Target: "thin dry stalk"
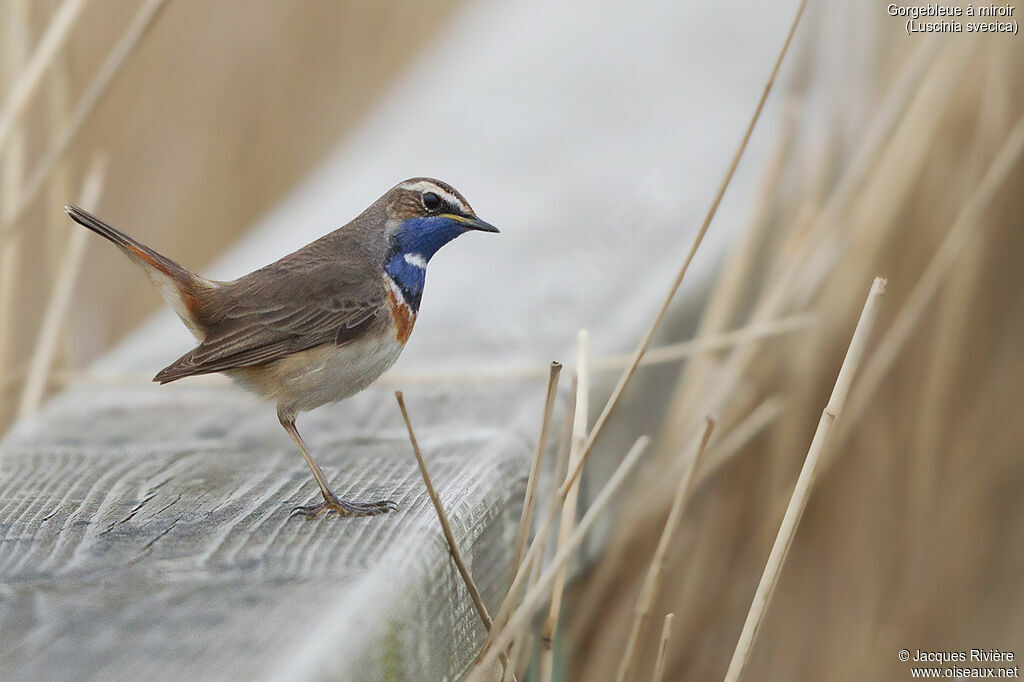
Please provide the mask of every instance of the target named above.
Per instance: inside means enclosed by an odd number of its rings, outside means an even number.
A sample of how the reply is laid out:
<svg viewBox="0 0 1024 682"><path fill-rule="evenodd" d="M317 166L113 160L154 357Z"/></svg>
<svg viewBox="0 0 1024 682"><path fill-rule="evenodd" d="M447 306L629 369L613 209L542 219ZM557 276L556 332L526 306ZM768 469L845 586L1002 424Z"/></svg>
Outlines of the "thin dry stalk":
<svg viewBox="0 0 1024 682"><path fill-rule="evenodd" d="M711 446L696 474L695 487L699 487L727 464L748 443L782 414L783 401L777 396L771 396L763 401L742 420Z"/></svg>
<svg viewBox="0 0 1024 682"><path fill-rule="evenodd" d="M44 241L46 271L51 281L58 276L60 263L62 259L69 223L62 208L74 193L75 189L71 179L70 164L65 161L57 165L51 174L44 196L46 219ZM70 61L66 49L50 70L50 74L47 80L47 116L46 121L48 130L59 130L71 113ZM37 230L35 237L40 237Z"/></svg>
<svg viewBox="0 0 1024 682"><path fill-rule="evenodd" d="M577 342L576 375L576 391L572 439L569 457L569 471L573 469L578 462L587 433L589 378L587 363L588 345L588 335L586 330L579 330ZM550 682L553 668L553 642L557 629L566 576L566 571L562 570L556 576L553 584L548 614L541 631L539 679L543 682ZM557 538L558 548L563 547L571 535L575 524L579 488L578 482L571 487L562 507L561 521Z"/></svg>
<svg viewBox="0 0 1024 682"><path fill-rule="evenodd" d="M726 261L710 294L696 334L697 338L710 337L721 333L730 324L741 302L757 256L761 251L771 223L770 216L774 206L785 163L792 153L798 105L790 99L784 108L783 129L767 167L756 201L757 208L742 241ZM683 368L679 386L690 389L690 393L681 399L684 409L676 414L689 413L690 407L699 394L697 389L710 369L709 358L706 357L690 362Z"/></svg>
<svg viewBox="0 0 1024 682"><path fill-rule="evenodd" d="M652 348L644 356L641 366L670 362L730 348L762 339L790 333L813 326L816 322L815 315L804 313L790 316L741 328L728 332ZM504 366L482 366L466 370L414 371L387 373L378 380L378 385L385 386L458 382L477 383L488 381L526 379L543 376L543 372L534 365L510 365ZM63 383L86 382L131 386L149 386L152 382L149 374L82 371L58 373L57 378ZM629 355L612 355L596 359L591 364L591 373L622 368L629 362ZM205 375L192 378L191 386L224 386L230 384L230 379L221 375ZM0 387L5 386L4 379L0 379Z"/></svg>
<svg viewBox="0 0 1024 682"><path fill-rule="evenodd" d="M754 643L779 577L815 479L817 467L834 422L841 411L848 394L853 377L859 365L878 312L880 299L885 290L885 279L876 278L870 290L828 402L823 411L817 428L755 594L725 678L726 682L737 682L751 654Z"/></svg>
<svg viewBox="0 0 1024 682"><path fill-rule="evenodd" d="M148 0L135 15L123 34L78 100L71 114L63 126L53 137L51 143L25 184L24 189L15 207L0 225L0 239L6 239L19 225L18 221L41 189L55 166L63 157L90 114L103 97L158 15L167 0Z"/></svg>
<svg viewBox="0 0 1024 682"><path fill-rule="evenodd" d="M532 644L532 638L525 622L520 632L516 633L514 641L522 648L522 654L516 662L516 672L522 670L525 675L525 668L529 660L529 655ZM538 556L531 567L529 578L527 585L527 591L533 589L537 583L543 566L543 558Z"/></svg>
<svg viewBox="0 0 1024 682"><path fill-rule="evenodd" d="M552 362L549 369L544 410L538 439L527 483L512 567L513 576L519 569L525 550L534 511L537 486L539 482L541 469L546 448L551 419L557 394L558 383L562 365L557 362Z"/></svg>
<svg viewBox="0 0 1024 682"><path fill-rule="evenodd" d="M84 230L76 229L71 232L58 272L58 278L54 285L47 303L18 408L18 419L35 412L44 397L59 336L69 308L84 256L88 233ZM98 202L103 186L106 166L105 157L99 154L94 159L86 176L79 199L80 206L94 207Z"/></svg>
<svg viewBox="0 0 1024 682"><path fill-rule="evenodd" d="M648 622L654 601L660 587L668 551L675 537L692 486L693 474L711 436L714 426L714 421L707 417L704 431L699 440L695 440L691 449L684 455L686 464L678 485L669 514L652 558L634 610L634 618L617 676L618 682L632 679L632 672L638 643L642 638Z"/></svg>
<svg viewBox="0 0 1024 682"><path fill-rule="evenodd" d="M0 242L0 377L11 377L17 374L14 362L17 324L15 323L20 284L20 239L6 243ZM7 5L5 47L10 79L16 79L28 56L29 48L27 43L30 33L29 7L26 0L15 0ZM22 129L16 129L10 143L0 161L0 220L9 215L9 210L20 195L25 162L25 141ZM7 415L6 390L0 390L0 420Z"/></svg>
<svg viewBox="0 0 1024 682"><path fill-rule="evenodd" d="M531 589L536 583L543 564L543 555L552 522L559 508L560 498L557 493L557 485L552 484L545 508L546 514L521 564L520 568L514 575L512 583L495 618L496 625L492 632L501 629L516 606L516 599L520 587L528 574L527 590ZM575 400L572 400L564 422L564 429L560 441L551 479L555 482L567 469L569 452L572 438L572 428L575 421ZM513 633L513 643L518 645L521 652L526 646L525 641L529 632L528 623L524 623L517 632ZM578 383L576 376L572 377L570 395L576 396ZM528 661L517 662L514 669L518 671Z"/></svg>
<svg viewBox="0 0 1024 682"><path fill-rule="evenodd" d="M801 313L724 332L697 337L690 340L653 347L646 352L639 365L643 367L672 362L729 348L756 340L787 334L813 326L817 321L813 314ZM384 376L380 381L388 384L429 383L442 381L478 383L499 380L528 379L543 376L543 371L533 363L526 365L513 364L492 366L482 366L461 371L426 371L391 373ZM616 354L596 358L590 364L591 374L622 369L631 363L632 354Z"/></svg>
<svg viewBox="0 0 1024 682"><path fill-rule="evenodd" d="M947 406L950 396L955 394L956 369L964 355L963 350L972 330L970 318L973 313L979 279L985 265L983 239L972 239L967 242L956 266L941 287L941 301L936 304L937 318L933 335L934 342L929 350L929 365L920 394L919 418L911 452L938 452L947 429ZM978 112L974 146L970 156L968 177L980 176L993 147L993 134L1000 135L997 144L1002 144L1001 133L1007 127L1003 112L1006 95L1002 70L994 67L986 74L986 83ZM908 508L926 511L931 507L922 500L934 484L936 468L933 462L922 462L911 468L911 487L908 497ZM918 523L931 516L924 513Z"/></svg>
<svg viewBox="0 0 1024 682"><path fill-rule="evenodd" d="M549 369L549 375L546 392L545 404L540 431L527 483L512 567L512 577L520 570L532 521L536 498L536 492L539 482L551 419L557 394L558 382L562 366L559 362L552 362ZM520 643L520 649L526 649L521 644L520 638L517 638L506 653L513 664L505 667L503 682L510 679L516 670L516 645ZM533 564L538 564L536 559Z"/></svg>
<svg viewBox="0 0 1024 682"><path fill-rule="evenodd" d="M507 682L513 674L523 675L529 659L529 654L533 644L528 622L522 626L513 636L512 643L509 647L507 653L510 664L506 669L502 681ZM535 585L541 570L543 557L539 555L532 560L528 566L523 566L523 570L529 571L529 579L527 583L527 591Z"/></svg>
<svg viewBox="0 0 1024 682"><path fill-rule="evenodd" d="M873 395L904 347L911 334L969 239L982 231L978 225L984 211L1018 162L1024 150L1024 117L1020 117L992 162L964 205L952 226L892 323L887 329L875 352L867 363L858 389L852 397L847 425L841 428L836 440L840 445L851 431L850 427L857 421Z"/></svg>
<svg viewBox="0 0 1024 682"><path fill-rule="evenodd" d="M497 632L501 632L508 628L508 622L516 608L516 600L519 590L528 577L528 572L521 568L532 565L535 561L540 561L540 555L548 540L548 535L551 530L559 508L557 504L548 508L545 517L527 551L520 569L514 577L495 619L499 625L491 630L483 648L485 652L494 644L494 637ZM509 636L509 643L514 638Z"/></svg>
<svg viewBox="0 0 1024 682"><path fill-rule="evenodd" d="M743 327L732 331L699 336L687 341L674 343L649 349L640 363L642 367L676 361L691 357L700 356L753 341L786 334L813 326L817 321L813 314L803 313ZM622 368L629 362L629 356L621 355L613 355L596 360L592 364L592 371L603 371Z"/></svg>
<svg viewBox="0 0 1024 682"><path fill-rule="evenodd" d="M76 21L85 5L85 0L65 0L54 13L35 51L10 89L9 94L0 111L0 148L1 150L14 129L17 120L38 88L47 69L68 39Z"/></svg>
<svg viewBox="0 0 1024 682"><path fill-rule="evenodd" d="M661 682L664 677L664 671L668 646L671 636L672 622L674 617L674 613L668 613L664 619L658 653L652 678L652 682Z"/></svg>
<svg viewBox="0 0 1024 682"><path fill-rule="evenodd" d="M509 645L516 632L532 617L541 604L548 596L555 578L605 510L649 444L649 437L643 436L637 440L593 502L576 527L567 544L559 549L547 567L543 570L534 587L526 593L523 601L504 626L492 634L492 644L486 653L480 658L479 663L470 673L469 680L480 680L487 665L492 665L497 657L496 651L501 653ZM536 545L536 541L528 552L525 562L532 561L531 553ZM538 538L550 528L550 524L545 524L539 532Z"/></svg>
<svg viewBox="0 0 1024 682"><path fill-rule="evenodd" d="M684 261L652 322L635 351L630 364L623 373L595 423L581 454L580 460L567 478L559 492L565 498L572 484L578 478L586 459L602 429L640 363L675 296L696 253L713 219L743 155L791 42L807 4L807 0L801 0L788 33L750 121L702 224Z"/></svg>
<svg viewBox="0 0 1024 682"><path fill-rule="evenodd" d="M890 140L915 98L926 84L944 75L938 70L936 59L942 41L935 38L922 41L894 79L853 158L843 169L837 184L813 219L812 223L801 243L767 293L757 304L750 318L753 324L778 316L790 294L792 282L798 277L814 246L821 241L823 232L841 222L841 216L878 161L890 148ZM710 395L703 395L708 411L715 412L728 395L732 393L743 370L755 358L757 348L749 345L735 349L726 364L710 378ZM669 421L659 440L664 448L676 448L690 427L686 420ZM687 387L680 385L669 402L667 414L686 414Z"/></svg>
<svg viewBox="0 0 1024 682"><path fill-rule="evenodd" d="M395 391L395 396L404 420L409 435L410 441L421 475L442 527L451 555L464 582L480 618L486 630L490 632L493 622L488 612L477 587L464 561L455 539L447 514L428 473L408 414L403 395L401 391ZM504 652L500 652L498 659L504 670L508 669L508 659Z"/></svg>
<svg viewBox="0 0 1024 682"><path fill-rule="evenodd" d="M478 590L466 566L454 537L446 512L428 473L408 414L403 395L401 391L395 391L395 396L407 428L413 451L422 477L440 522L452 556L469 592L480 617L486 629L490 630L492 621Z"/></svg>
<svg viewBox="0 0 1024 682"><path fill-rule="evenodd" d="M698 489L706 483L738 454L755 437L765 428L776 420L782 412L782 401L777 395L766 399L738 423L730 428L718 428L707 446L707 453L703 455L694 473L693 490ZM629 521L630 525L636 527L650 527L657 523L664 515L666 495L660 488L645 491L645 498L642 502L634 500L635 512ZM676 469L681 467L677 467L665 472L664 478L671 480L677 477Z"/></svg>
<svg viewBox="0 0 1024 682"><path fill-rule="evenodd" d="M944 111L954 112L959 108L950 83L959 82L978 60L974 54L977 46L965 42L947 50L939 55L906 111L903 119L886 147L886 151L872 167L865 181L843 216L844 223L857 227L847 248L857 252L859 261L866 263L876 262L888 242L886 238L897 224L904 229L907 200L920 180L937 146L943 145L940 136L946 118ZM827 246L808 257L819 266L806 274L797 285L796 289L816 290L835 270L835 265L843 255L841 250ZM964 174L963 186L968 189L974 186L977 176ZM971 153L971 162L962 167L980 170L976 153ZM1007 126L1000 124L998 128L1005 131Z"/></svg>

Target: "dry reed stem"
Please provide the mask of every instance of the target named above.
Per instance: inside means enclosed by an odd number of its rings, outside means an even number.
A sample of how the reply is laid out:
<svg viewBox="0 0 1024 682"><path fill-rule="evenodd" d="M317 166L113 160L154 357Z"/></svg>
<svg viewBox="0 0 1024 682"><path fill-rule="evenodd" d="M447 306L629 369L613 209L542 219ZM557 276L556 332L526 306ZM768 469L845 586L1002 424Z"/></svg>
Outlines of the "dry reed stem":
<svg viewBox="0 0 1024 682"><path fill-rule="evenodd" d="M671 636L672 622L674 617L674 613L668 613L664 618L658 652L652 678L652 682L661 682L664 677L664 673L666 657L668 646Z"/></svg>
<svg viewBox="0 0 1024 682"><path fill-rule="evenodd" d="M17 120L38 88L47 69L66 42L85 4L85 0L64 0L49 20L47 27L36 48L23 70L12 85L0 111L0 150L4 146L14 129Z"/></svg>
<svg viewBox="0 0 1024 682"><path fill-rule="evenodd" d="M1024 150L1024 115L1017 122L958 215L954 223L879 343L878 347L866 365L859 387L851 399L850 414L845 426L840 429L836 439L838 445L844 441L905 345L910 335L939 289L945 277L968 241L980 231L975 227L987 206L1015 166Z"/></svg>
<svg viewBox="0 0 1024 682"><path fill-rule="evenodd" d="M125 31L80 97L65 124L52 138L52 142L32 172L14 209L0 224L0 240L6 240L19 226L19 220L43 186L56 164L61 160L89 116L139 44L167 0L148 0L138 11Z"/></svg>
<svg viewBox="0 0 1024 682"><path fill-rule="evenodd" d="M558 487L552 483L545 509L545 516L527 551L519 570L514 574L512 582L495 618L496 627L491 632L501 629L516 606L515 600L523 580L527 579L527 589L532 588L536 583L540 569L542 568L548 532L559 507L560 499L557 493ZM552 481L556 481L563 471L567 470L568 458L572 437L572 428L575 421L575 412L576 402L574 398L570 403L552 474ZM528 623L524 623L518 631L514 633L513 642L521 642L528 631ZM577 391L577 377L572 377L570 395L575 396Z"/></svg>
<svg viewBox="0 0 1024 682"><path fill-rule="evenodd" d="M75 228L71 233L58 270L58 276L48 299L18 407L18 419L22 418L36 411L44 396L59 336L69 308L84 256L88 232ZM84 207L94 207L98 202L105 179L106 157L98 154L93 160L86 175L79 199L79 204Z"/></svg>
<svg viewBox="0 0 1024 682"><path fill-rule="evenodd" d="M816 322L815 314L803 313L744 327L731 331L696 337L691 340L669 344L649 349L641 361L639 366L645 366L666 363L707 354L753 341L786 334L813 326ZM591 364L594 371L603 371L620 368L627 364L629 356L615 355L599 359Z"/></svg>
<svg viewBox="0 0 1024 682"><path fill-rule="evenodd" d="M492 634L490 647L480 659L477 667L470 671L469 680L479 680L486 665L492 665L496 657L495 651L503 652L515 634L533 615L549 593L555 578L602 514L649 444L649 438L643 435L634 444L583 516L566 545L560 548L539 577L535 586L527 592L522 602L503 627ZM527 563L532 559L531 553L536 545L536 541L527 554ZM540 532L547 530L543 527Z"/></svg>
<svg viewBox="0 0 1024 682"><path fill-rule="evenodd" d="M776 317L785 303L793 282L822 233L840 223L843 211L877 163L878 157L888 150L890 138L916 95L929 79L924 72L935 65L935 58L942 43L937 37L922 41L894 79L853 158L843 169L835 187L813 219L812 224L797 249L763 298L759 300L750 318L750 324ZM724 367L714 375L710 397L705 396L708 411L717 412L719 406L733 390L744 369L755 356L757 347L747 346L735 350ZM665 448L674 448L690 425L684 420L671 421L660 439ZM680 385L669 402L666 414L686 414L686 386ZM933 69L927 75L940 77Z"/></svg>
<svg viewBox="0 0 1024 682"><path fill-rule="evenodd" d="M513 575L519 570L525 550L534 511L536 492L540 477L552 415L557 394L558 383L562 365L557 362L551 362L549 371L544 408L540 430L527 483L512 565L512 571Z"/></svg>
<svg viewBox="0 0 1024 682"><path fill-rule="evenodd" d="M777 320L744 327L726 333L655 347L647 352L641 366L664 363L730 348L762 339L790 333L813 326L816 322L815 315L806 313L788 316ZM505 368L484 366L470 371L398 372L386 374L379 379L376 385L387 386L444 382L472 382L503 380L513 380L543 376L534 366L511 365ZM98 372L90 370L54 372L54 380L62 384L90 382L120 386L152 386L151 376L143 373ZM220 375L204 375L189 378L191 387L223 387L232 384L227 377ZM628 356L611 355L591 362L591 374L598 369L606 370L624 366L628 361ZM0 391L8 387L14 374L21 375L26 367L12 369L12 375L0 379ZM173 385L163 390L176 390Z"/></svg>
<svg viewBox="0 0 1024 682"><path fill-rule="evenodd" d="M559 362L551 362L549 370L544 410L539 434L525 493L519 528L516 541L512 566L512 577L520 570L533 517L537 489L540 477L543 459L546 449L548 434L556 397L559 377L562 367ZM503 681L510 679L515 672L516 664L515 647L519 640L513 641L507 654L512 663L504 668ZM536 559L533 564L538 564Z"/></svg>
<svg viewBox="0 0 1024 682"><path fill-rule="evenodd" d="M885 280L877 277L873 282L830 396L822 414L772 548L749 610L738 642L725 677L726 682L737 682L750 656L756 638L808 499L815 479L817 467L834 422L840 413L849 391L853 376L859 365L878 312L880 299L885 289Z"/></svg>
<svg viewBox="0 0 1024 682"><path fill-rule="evenodd" d="M532 643L528 637L529 633L528 629L524 628L514 636L506 652L509 663L505 668L502 678L502 682L510 682L513 675L522 675L521 670L529 660L523 656L528 656L529 650ZM530 580L527 584L527 590L535 582L536 574L539 569L540 559L536 558L528 565L522 568L529 572ZM482 648L481 655L486 650Z"/></svg>
<svg viewBox="0 0 1024 682"><path fill-rule="evenodd" d="M575 467L579 460L587 435L589 380L587 361L588 351L588 334L586 330L579 330L577 338L576 379L575 407L568 467L569 472ZM553 642L557 629L566 577L566 572L564 568L556 574L552 587L549 611L541 630L539 676L540 682L550 682L553 668ZM559 549L567 543L575 524L579 488L578 481L569 490L561 510L561 520L556 544Z"/></svg>
<svg viewBox="0 0 1024 682"><path fill-rule="evenodd" d="M728 463L756 436L782 414L783 400L776 395L764 400L719 440L713 443L696 474L695 487L701 486Z"/></svg>
<svg viewBox="0 0 1024 682"><path fill-rule="evenodd" d="M752 341L787 334L813 326L817 318L812 314L803 313L789 316L725 332L696 337L689 340L650 348L639 363L641 367L667 363L721 350ZM379 381L390 384L427 383L441 381L478 383L500 380L528 379L543 376L543 370L538 368L535 363L520 365L483 366L464 371L427 371L394 373L383 376ZM632 354L616 354L596 358L590 364L590 374L626 368L631 360Z"/></svg>
<svg viewBox="0 0 1024 682"><path fill-rule="evenodd" d="M628 679L632 679L632 672L638 644L645 632L655 598L659 590L669 547L674 539L692 488L693 474L711 436L714 426L714 421L707 417L704 431L700 438L695 440L691 448L684 455L685 467L680 478L672 504L639 594L634 610L634 617L618 672L617 678L618 682L624 682Z"/></svg>
<svg viewBox="0 0 1024 682"><path fill-rule="evenodd" d="M877 115L873 118L863 139L828 199L816 222L823 223L834 222L875 167L878 152L884 148L897 124L904 119L906 110L920 90L919 86L928 80L923 74L933 64L943 43L938 37L931 37L920 44L903 66L890 86Z"/></svg>
<svg viewBox="0 0 1024 682"><path fill-rule="evenodd" d="M717 430L708 445L707 452L702 458L694 474L693 489L698 489L710 480L739 453L743 452L743 448L765 428L782 414L783 400L777 396L771 396L763 401L741 420L730 428ZM647 528L658 522L664 515L663 493L660 487L648 490L643 501L633 501L635 512L628 522L631 526ZM663 478L673 480L679 475L674 468L665 472Z"/></svg>
<svg viewBox="0 0 1024 682"><path fill-rule="evenodd" d="M480 617L486 629L490 630L492 622L478 590L466 566L454 537L446 512L428 473L408 414L403 395L401 391L395 391L395 396L408 432L412 448L429 496L437 514L454 561L465 583Z"/></svg>
<svg viewBox="0 0 1024 682"><path fill-rule="evenodd" d="M14 367L16 336L16 304L19 299L18 290L21 286L20 269L20 239L6 243L0 242L0 377L10 377L18 374ZM27 0L14 0L7 5L8 15L6 23L6 57L11 81L17 78L29 55L30 18ZM25 140L22 129L16 129L9 145L2 155L0 173L0 221L6 218L20 194L24 169ZM0 389L0 420L7 415L6 391Z"/></svg>
<svg viewBox="0 0 1024 682"><path fill-rule="evenodd" d="M741 160L799 23L808 0L801 0L787 35L754 112L702 224L684 261L655 316L634 353L630 364L621 376L592 430L582 451L580 459L559 491L564 498L582 470L585 461L604 426L637 368L669 308L708 229Z"/></svg>
<svg viewBox="0 0 1024 682"><path fill-rule="evenodd" d="M942 129L946 110L953 109L950 83L960 81L962 74L972 67L972 44L968 42L939 54L925 80L907 108L903 118L887 145L885 154L881 155L844 215L846 224L858 227L847 248L856 252L862 263L876 262L888 242L886 235L891 234L894 224L906 222L901 212L906 210L906 203L927 164L937 144L943 144L937 137ZM820 263L821 267L815 274L822 281L833 272L842 254L838 249L829 254L812 254L808 260ZM818 283L805 276L796 288L818 289ZM977 179L972 179L964 188L971 188Z"/></svg>
<svg viewBox="0 0 1024 682"><path fill-rule="evenodd" d="M784 108L783 127L760 187L756 201L756 212L739 245L725 262L709 297L699 322L695 338L712 337L722 333L729 325L740 305L757 256L761 252L771 224L770 217L783 174L784 166L792 151L796 127L797 104L788 99ZM686 406L678 413L689 413L691 407L699 394L697 387L702 385L710 368L709 358L705 356L686 364L682 370L680 387L689 387L690 393L681 398L681 404Z"/></svg>
<svg viewBox="0 0 1024 682"><path fill-rule="evenodd" d="M37 244L42 243L48 282L55 282L61 275L61 266L64 259L64 244L71 226L62 208L67 202L67 198L74 195L76 188L72 181L70 163L65 161L56 165L49 178L42 200L46 209L42 234L36 233L35 238ZM66 48L51 69L47 83L47 123L49 131L59 129L69 117L71 104L70 58ZM50 364L48 375L57 367L69 365L76 345L73 339L75 330L68 330L72 319L70 315L61 325L61 330L56 341L59 350ZM95 162L93 157L88 163Z"/></svg>
<svg viewBox="0 0 1024 682"><path fill-rule="evenodd" d="M532 644L532 640L528 626L529 624L527 620L521 627L519 632L515 633L514 645L521 642L520 646L523 647L523 652L522 661L516 664L516 672L523 668L523 674L525 674L525 668L529 661L530 648ZM537 583L543 566L543 557L538 556L531 567L529 578L527 585L527 591L533 589Z"/></svg>
<svg viewBox="0 0 1024 682"><path fill-rule="evenodd" d="M519 569L515 574L509 588L495 617L496 626L490 633L502 628L515 607L515 598L527 575L524 567L541 562L543 557L538 555L543 553L547 536L559 507L560 498L557 493L557 486L552 485L545 510L545 515L528 547ZM565 428L552 474L553 479L566 467L575 416L575 399L570 403L565 422ZM575 396L577 391L577 377L573 376L571 384L571 395Z"/></svg>
<svg viewBox="0 0 1024 682"><path fill-rule="evenodd" d="M45 266L49 281L53 281L58 275L58 270L63 254L69 223L63 208L79 188L72 180L71 164L66 160L56 165L48 180L45 190L40 192L45 210L44 242ZM47 130L54 131L60 129L70 116L72 104L71 81L71 59L66 48L50 70L46 92L46 120Z"/></svg>
<svg viewBox="0 0 1024 682"><path fill-rule="evenodd" d="M395 391L395 396L408 432L411 444L422 478L443 530L451 555L464 582L480 618L486 630L490 632L493 622L488 612L477 587L465 563L454 537L446 511L434 486L427 470L408 414L403 395L401 391ZM508 666L508 658L503 651L497 657L504 671Z"/></svg>
<svg viewBox="0 0 1024 682"><path fill-rule="evenodd" d="M556 504L548 508L546 515L528 549L519 570L514 577L500 607L495 619L498 625L490 631L488 638L483 647L485 652L493 644L495 632L505 630L508 621L516 608L515 601L519 590L527 577L527 571L521 569L525 566L529 566L534 562L540 560L539 556L546 542L559 508Z"/></svg>
<svg viewBox="0 0 1024 682"><path fill-rule="evenodd" d="M979 238L967 240L957 262L935 295L942 297L936 303L936 318L930 338L934 341L926 351L928 367L921 386L918 418L911 448L911 452L940 452L947 428L949 398L955 394L956 368L962 360L967 340L974 331L971 324L980 276L985 266L985 241ZM986 168L994 147L1002 145L1002 138L992 139L1007 129L1009 118L1002 115L1006 90L1002 85L1000 69L988 70L978 113L973 145L964 175L974 180L966 194L969 198ZM916 514L907 514L908 534L921 532L920 527L928 524L932 516L928 496L935 487L940 466L934 461L911 459L910 464L907 510L918 510Z"/></svg>
<svg viewBox="0 0 1024 682"><path fill-rule="evenodd" d="M523 567L528 566L541 567L546 550L549 533L560 508L561 499L556 485L552 484L543 518L528 548L520 569L515 575L495 618L496 626L491 632L484 648L486 650L495 633L503 629L516 607L516 599L523 582L528 580L531 585L536 583L531 569L529 576ZM566 422L566 427L552 474L553 481L563 469L568 470L568 456L572 438L572 428L575 421L576 400L572 400ZM528 624L524 622L520 631L513 633L515 639L519 639L526 630ZM571 392L575 397L577 390L577 377L573 376Z"/></svg>

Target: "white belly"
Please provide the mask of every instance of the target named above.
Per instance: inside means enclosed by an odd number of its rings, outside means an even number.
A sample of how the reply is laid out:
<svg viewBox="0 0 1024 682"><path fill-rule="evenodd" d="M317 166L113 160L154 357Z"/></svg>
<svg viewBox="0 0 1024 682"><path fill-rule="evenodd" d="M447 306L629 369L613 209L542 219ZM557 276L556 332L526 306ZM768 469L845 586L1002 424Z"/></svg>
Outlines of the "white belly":
<svg viewBox="0 0 1024 682"><path fill-rule="evenodd" d="M326 344L293 354L262 366L233 370L226 373L248 389L277 403L280 411L287 414L310 410L328 403L340 401L362 391L395 363L404 347L391 333L382 338L371 334L343 346Z"/></svg>

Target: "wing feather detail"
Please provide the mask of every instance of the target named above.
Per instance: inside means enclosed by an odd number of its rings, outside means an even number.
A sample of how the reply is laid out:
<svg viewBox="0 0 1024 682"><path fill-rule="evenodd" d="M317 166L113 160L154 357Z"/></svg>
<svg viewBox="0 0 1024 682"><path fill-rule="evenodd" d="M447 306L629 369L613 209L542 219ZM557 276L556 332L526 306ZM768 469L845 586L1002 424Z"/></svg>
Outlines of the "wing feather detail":
<svg viewBox="0 0 1024 682"><path fill-rule="evenodd" d="M335 244L330 253L317 241L309 247L222 287L206 312L211 322L203 342L157 374L153 380L162 384L189 376L211 373L262 364L326 343L346 344L387 323L386 291L382 269L367 258L339 257Z"/></svg>

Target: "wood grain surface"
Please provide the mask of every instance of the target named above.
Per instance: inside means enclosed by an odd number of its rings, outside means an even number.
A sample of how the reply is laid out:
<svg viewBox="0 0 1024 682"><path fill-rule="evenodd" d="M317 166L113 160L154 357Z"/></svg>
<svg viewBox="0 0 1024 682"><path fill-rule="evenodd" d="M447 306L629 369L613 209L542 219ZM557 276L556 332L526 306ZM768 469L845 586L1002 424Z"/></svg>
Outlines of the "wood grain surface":
<svg viewBox="0 0 1024 682"><path fill-rule="evenodd" d="M340 495L357 499L391 497L400 510L380 518L288 518L292 506L310 502L319 494L309 473L269 408L228 387L165 391L71 392L49 409L45 426L7 440L0 461L0 639L4 644L0 678L32 678L151 677L228 676L250 678L276 671L285 677L315 677L343 670L356 678L438 679L458 672L472 656L464 641L478 641L484 633L453 565L420 478L390 392L378 390L302 419L306 438ZM521 496L530 444L527 434L507 425L486 426L485 415L511 396L490 389L485 392L413 392L407 396L429 466L478 584L493 604L508 578L509 542L518 513L511 501ZM330 656L317 655L327 645Z"/></svg>

